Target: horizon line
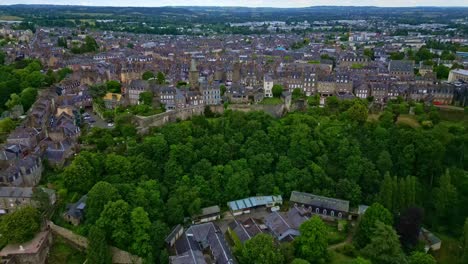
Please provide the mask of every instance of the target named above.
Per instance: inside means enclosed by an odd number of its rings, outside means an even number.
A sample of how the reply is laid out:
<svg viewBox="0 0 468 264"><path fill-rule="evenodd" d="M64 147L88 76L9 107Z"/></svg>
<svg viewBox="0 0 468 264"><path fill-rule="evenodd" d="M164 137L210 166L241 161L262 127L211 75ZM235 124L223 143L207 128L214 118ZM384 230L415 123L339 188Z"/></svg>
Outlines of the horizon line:
<svg viewBox="0 0 468 264"><path fill-rule="evenodd" d="M264 6L238 6L222 5L218 6L210 5L166 5L156 6L158 5L150 6L138 6L124 5L120 6L104 5L73 4L72 4L0 4L0 7L11 6L50 6L73 7L98 7L121 8L188 8L192 7L219 8L253 8L251 9L260 8L283 9L301 9L305 8L326 7L364 7L387 8L468 8L468 5L464 6L463 5L457 6L452 5L450 6L425 5L405 6L389 6L367 5L311 5L299 7L286 7Z"/></svg>

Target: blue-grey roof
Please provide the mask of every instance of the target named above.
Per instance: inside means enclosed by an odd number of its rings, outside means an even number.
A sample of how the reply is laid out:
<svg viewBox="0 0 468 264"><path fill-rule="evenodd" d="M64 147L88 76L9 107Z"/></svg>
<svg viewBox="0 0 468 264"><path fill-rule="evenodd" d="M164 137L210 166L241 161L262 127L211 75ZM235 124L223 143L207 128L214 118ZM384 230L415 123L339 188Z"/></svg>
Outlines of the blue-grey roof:
<svg viewBox="0 0 468 264"><path fill-rule="evenodd" d="M275 203L282 203L282 199L281 195L276 195L278 196L261 196L251 197L239 200L233 201L228 202L227 204L230 209L230 210L235 211L260 206L264 206L268 204Z"/></svg>

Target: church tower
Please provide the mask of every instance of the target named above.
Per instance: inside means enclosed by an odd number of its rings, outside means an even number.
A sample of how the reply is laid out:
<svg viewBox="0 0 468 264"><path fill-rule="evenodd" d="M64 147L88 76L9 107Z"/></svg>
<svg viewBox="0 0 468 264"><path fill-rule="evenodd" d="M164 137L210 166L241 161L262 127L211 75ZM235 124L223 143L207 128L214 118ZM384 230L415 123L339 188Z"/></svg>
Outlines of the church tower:
<svg viewBox="0 0 468 264"><path fill-rule="evenodd" d="M189 80L190 86L192 90L196 90L198 88L199 84L198 82L199 78L199 72L197 69L196 61L193 58L191 61L191 64L189 72Z"/></svg>

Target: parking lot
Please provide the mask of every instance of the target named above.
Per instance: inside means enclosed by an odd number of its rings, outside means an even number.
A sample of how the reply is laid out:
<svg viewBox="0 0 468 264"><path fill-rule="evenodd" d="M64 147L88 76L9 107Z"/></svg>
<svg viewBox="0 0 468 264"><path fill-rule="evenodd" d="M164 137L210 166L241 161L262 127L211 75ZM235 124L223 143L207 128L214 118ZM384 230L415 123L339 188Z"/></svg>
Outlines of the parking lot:
<svg viewBox="0 0 468 264"><path fill-rule="evenodd" d="M83 115L83 119L84 123L89 125L90 127L107 128L113 128L108 126L108 123L97 115L92 112L94 111L88 110Z"/></svg>

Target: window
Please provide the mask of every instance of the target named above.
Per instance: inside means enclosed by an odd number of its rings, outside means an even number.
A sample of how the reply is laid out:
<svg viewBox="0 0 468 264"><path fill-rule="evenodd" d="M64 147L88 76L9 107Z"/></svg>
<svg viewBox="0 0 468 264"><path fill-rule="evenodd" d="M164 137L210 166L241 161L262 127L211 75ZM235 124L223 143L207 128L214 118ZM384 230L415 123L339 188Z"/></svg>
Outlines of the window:
<svg viewBox="0 0 468 264"><path fill-rule="evenodd" d="M327 210L325 208L323 211L323 215L327 215Z"/></svg>

